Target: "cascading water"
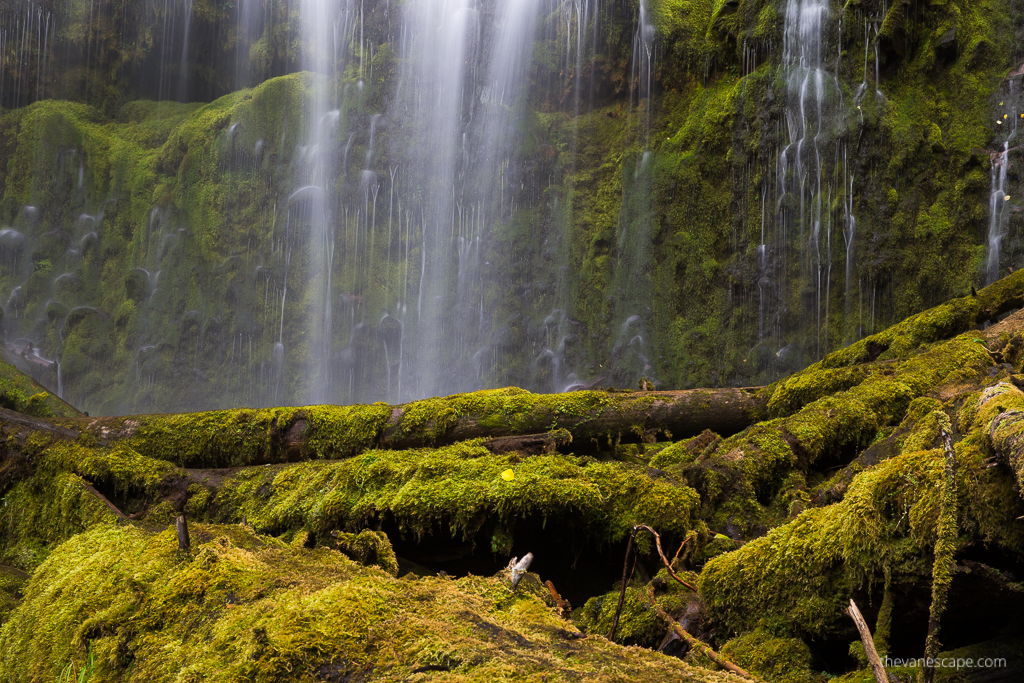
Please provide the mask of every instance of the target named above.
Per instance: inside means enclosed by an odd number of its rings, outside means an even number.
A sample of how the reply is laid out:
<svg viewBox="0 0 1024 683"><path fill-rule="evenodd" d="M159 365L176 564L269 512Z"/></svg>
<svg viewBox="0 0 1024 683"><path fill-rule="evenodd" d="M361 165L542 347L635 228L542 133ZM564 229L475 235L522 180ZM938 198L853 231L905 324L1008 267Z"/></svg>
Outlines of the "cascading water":
<svg viewBox="0 0 1024 683"><path fill-rule="evenodd" d="M761 337L770 339L780 350L777 356L795 351L785 337L788 317L806 312L814 322L816 340L804 351L817 358L835 345L830 332L834 222L839 224L845 244L845 300L849 302L854 275L852 255L856 236L852 200L852 174L846 159L846 147L840 136L844 106L837 76L828 70L827 51L833 42L827 38L839 30L839 23L830 16L830 4L825 0L788 0L783 35L782 71L785 79L785 143L778 156L777 181L778 192L772 237L764 237L759 255L763 277L771 286L761 285ZM813 283L809 298L806 292L792 292L790 282L803 276ZM764 304L764 292L774 289L775 305ZM799 264L790 263L789 246L799 258ZM833 202L841 200L842 212L834 211Z"/></svg>
<svg viewBox="0 0 1024 683"><path fill-rule="evenodd" d="M5 290L4 333L34 343L33 363L60 361L58 387L76 402L98 391L98 377L117 376L125 398L110 411L324 402L394 401L511 384L547 391L590 385L634 386L642 375L668 384L766 381L863 334L859 306L875 307L875 288L886 276L886 245L876 252L878 192L904 197L901 181L881 180L874 155L884 100L879 82L898 59L881 20L819 0L786 0L780 21L754 20L743 4L718 6L704 31L663 2L584 0L287 0L207 4L184 0L81 3L66 13L57 0L0 12L0 104L19 128L17 164L39 168L36 181L0 196L0 282ZM992 169L986 278L994 278L1017 244L1009 193L1012 116L1001 125ZM716 338L728 338L733 358L707 359ZM956 58L955 40L938 47L943 65ZM694 311L713 311L705 327Z"/></svg>
<svg viewBox="0 0 1024 683"><path fill-rule="evenodd" d="M1016 92L1017 84L1012 78L1008 83L1008 91L1005 103L1001 102L998 111L997 126L1004 128L1002 149L990 152L991 175L991 188L989 199L987 241L988 249L985 278L986 283L991 283L1000 278L1000 268L1002 243L1007 234L1010 214L1010 195L1008 191L1008 173L1011 165L1010 158L1011 144L1017 136L1019 115Z"/></svg>
<svg viewBox="0 0 1024 683"><path fill-rule="evenodd" d="M0 107L15 108L46 96L46 74L50 68L50 38L56 19L51 11L45 10L34 2L30 1L22 4L17 11L0 11L0 100Z"/></svg>
<svg viewBox="0 0 1024 683"><path fill-rule="evenodd" d="M651 281L653 202L652 182L654 157L650 146L653 73L654 69L656 32L649 15L646 0L640 0L635 33L633 38L630 89L630 106L635 108L635 158L631 178L624 179L622 210L619 221L618 251L619 261L616 273L616 315L619 325L613 355L620 370L614 380L632 385L641 377L652 373L650 334L652 285Z"/></svg>

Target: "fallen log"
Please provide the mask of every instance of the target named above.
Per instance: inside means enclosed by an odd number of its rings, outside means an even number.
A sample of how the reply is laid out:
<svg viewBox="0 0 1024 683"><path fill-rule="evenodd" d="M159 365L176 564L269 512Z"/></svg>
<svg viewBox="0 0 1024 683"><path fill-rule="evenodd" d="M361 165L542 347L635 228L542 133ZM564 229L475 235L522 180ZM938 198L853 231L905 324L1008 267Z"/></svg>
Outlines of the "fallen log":
<svg viewBox="0 0 1024 683"><path fill-rule="evenodd" d="M618 444L685 438L709 429L729 436L765 418L766 395L761 388L702 389L678 391L617 393L589 391L550 395L534 394L514 387L419 401L403 405L314 406L303 408L244 409L195 413L94 418L59 418L52 422L72 438L85 433L102 446L124 441L140 454L192 468L228 467L350 457L374 448L405 449L442 446L479 437L490 440L484 446L495 452L550 452L571 442L574 452L605 449Z"/></svg>

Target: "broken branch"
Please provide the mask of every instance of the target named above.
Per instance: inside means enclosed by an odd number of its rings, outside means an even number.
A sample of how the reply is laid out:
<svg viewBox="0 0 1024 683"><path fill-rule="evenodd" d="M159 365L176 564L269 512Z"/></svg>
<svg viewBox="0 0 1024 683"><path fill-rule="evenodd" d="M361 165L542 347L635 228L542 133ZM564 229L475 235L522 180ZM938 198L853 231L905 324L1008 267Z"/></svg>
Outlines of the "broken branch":
<svg viewBox="0 0 1024 683"><path fill-rule="evenodd" d="M690 647L702 653L716 664L729 671L754 681L761 683L761 679L740 667L724 656L716 652L709 646L690 634L680 626L676 620L658 606L654 601L652 593L651 598L652 607L664 621L665 620L676 634L687 642Z"/></svg>
<svg viewBox="0 0 1024 683"><path fill-rule="evenodd" d="M850 605L845 611L847 615L851 617L855 624L860 635L861 640L876 682L877 683L888 683L888 678L881 660L875 647L872 636L865 620L854 601L851 598Z"/></svg>
<svg viewBox="0 0 1024 683"><path fill-rule="evenodd" d="M683 586L695 592L698 591L697 587L681 579L674 571L671 566L662 549L660 541L660 535L652 528L646 525L641 524L634 527L634 535L637 529L642 529L650 532L655 538L656 546L660 557L670 576Z"/></svg>

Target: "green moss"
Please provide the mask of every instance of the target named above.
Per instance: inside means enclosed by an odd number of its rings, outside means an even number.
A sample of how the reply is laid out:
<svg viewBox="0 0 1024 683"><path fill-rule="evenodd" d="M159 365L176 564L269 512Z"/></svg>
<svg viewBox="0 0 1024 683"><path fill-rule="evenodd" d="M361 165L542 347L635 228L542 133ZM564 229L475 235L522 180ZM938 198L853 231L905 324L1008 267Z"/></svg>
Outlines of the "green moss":
<svg viewBox="0 0 1024 683"><path fill-rule="evenodd" d="M666 624L651 606L651 588L644 585L630 585L626 589L616 631L615 642L652 648L657 648L666 635ZM572 615L574 623L583 631L590 634L607 636L610 632L618 605L620 591L616 589L590 599ZM693 597L693 593L671 580L667 580L667 575L662 571L662 579L654 581L667 589L654 593L654 603L668 614L680 614Z"/></svg>
<svg viewBox="0 0 1024 683"><path fill-rule="evenodd" d="M89 646L94 656L96 676L105 680L273 680L312 681L340 675L372 675L377 678L404 679L423 666L444 667L444 679L461 683L509 678L526 681L592 679L725 681L726 675L694 669L676 660L645 651L621 648L602 639L566 640L576 630L531 594L513 594L505 577L396 579L379 570L361 567L333 550L296 548L237 527L195 525L192 529L194 544L191 556L180 555L173 529L152 536L136 529L98 525L61 546L33 576L22 601L0 633L0 674L5 680L54 679L65 662L82 662Z"/></svg>
<svg viewBox="0 0 1024 683"><path fill-rule="evenodd" d="M721 649L721 653L743 668L764 680L774 683L810 683L825 680L825 676L813 672L811 668L811 652L807 645L800 639L776 636L762 626L750 632L727 642Z"/></svg>
<svg viewBox="0 0 1024 683"><path fill-rule="evenodd" d="M338 532L332 534L336 548L349 557L366 566L376 566L393 576L397 576L399 572L398 562L390 542L384 532L365 530L357 534Z"/></svg>
<svg viewBox="0 0 1024 683"><path fill-rule="evenodd" d="M495 531L498 544L494 552L505 552L511 543L517 522L530 519L558 525L600 543L621 541L637 523L647 523L667 534L681 537L690 529L698 500L694 490L663 479L651 479L642 466L557 455L540 455L521 460L515 455L493 455L476 441L432 450L389 451L373 450L345 461L332 463L306 463L276 468L255 468L242 471L226 482L209 504L210 513L225 521L238 521L244 516L262 533L280 533L288 529L304 528L324 539L333 530L358 531L378 519L393 519L403 531L418 537L438 532L474 539L483 531ZM514 472L511 481L501 475L507 470Z"/></svg>
<svg viewBox="0 0 1024 683"><path fill-rule="evenodd" d="M0 406L37 417L74 417L82 415L76 409L48 391L37 382L18 370L15 366L0 360Z"/></svg>
<svg viewBox="0 0 1024 683"><path fill-rule="evenodd" d="M893 590L917 585L921 573L931 565L937 536L948 522L940 522L941 501L949 497L945 483L943 450L906 452L857 474L841 502L823 508L811 509L739 549L709 561L700 578L701 593L715 620L731 632L744 632L756 627L753 615L777 617L795 634L827 634L843 627L843 608L854 591L889 584ZM977 427L957 445L960 488L956 492L961 513L958 528L987 543L1009 547L1019 542L1019 531L1010 523L1021 504L1012 501L1008 478L985 466L986 427ZM942 412L932 413L937 421L948 420Z"/></svg>
<svg viewBox="0 0 1024 683"><path fill-rule="evenodd" d="M780 382L770 389L770 398L768 404L769 414L773 417L782 417L793 413L814 400L848 389L860 383L871 373L871 368L863 365L846 368L822 369L819 363L793 376Z"/></svg>
<svg viewBox="0 0 1024 683"><path fill-rule="evenodd" d="M13 609L17 606L22 597L24 588L28 581L29 575L12 567L0 566L0 626L4 623Z"/></svg>

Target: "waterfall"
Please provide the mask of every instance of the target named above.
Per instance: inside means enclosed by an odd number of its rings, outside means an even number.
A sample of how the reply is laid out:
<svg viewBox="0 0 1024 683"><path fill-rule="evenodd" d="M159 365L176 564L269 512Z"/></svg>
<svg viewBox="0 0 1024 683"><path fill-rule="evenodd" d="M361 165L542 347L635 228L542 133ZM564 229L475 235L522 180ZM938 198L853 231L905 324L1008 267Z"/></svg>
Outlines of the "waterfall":
<svg viewBox="0 0 1024 683"><path fill-rule="evenodd" d="M784 145L779 152L776 173L778 192L774 221L774 235L762 238L759 259L771 252L773 261L762 270L775 291L775 309L767 314L762 285L759 328L764 339L771 319L770 341L778 347L789 346L792 340L785 339L791 328L813 320L814 338L802 350L818 358L831 348L830 333L833 244L833 230L839 226L845 245L844 300L849 303L855 272L852 255L856 236L852 200L853 174L847 161L845 143L840 136L841 118L845 113L837 76L830 72L826 53L833 41L826 39L841 28L832 18L827 0L787 0L781 68L785 84ZM789 283L794 274L788 254L791 250L799 259L798 271L813 284L813 302L802 302L796 310ZM840 197L842 209L838 217L832 208L835 199ZM863 97L863 85L855 100Z"/></svg>
<svg viewBox="0 0 1024 683"><path fill-rule="evenodd" d="M1009 144L1016 138L1020 115L1016 92L1017 82L1012 79L1008 81L1008 92L997 110L997 125L1004 138L1001 151L993 151L989 153L991 165L987 239L988 250L985 275L986 285L1000 278L1001 251L1002 241L1008 231L1011 198L1007 184L1010 161L1009 156L1012 149Z"/></svg>

